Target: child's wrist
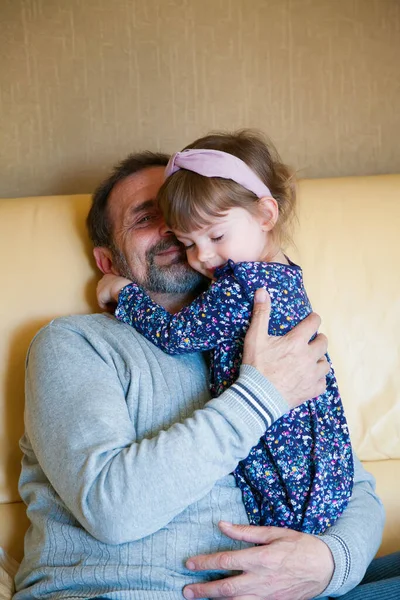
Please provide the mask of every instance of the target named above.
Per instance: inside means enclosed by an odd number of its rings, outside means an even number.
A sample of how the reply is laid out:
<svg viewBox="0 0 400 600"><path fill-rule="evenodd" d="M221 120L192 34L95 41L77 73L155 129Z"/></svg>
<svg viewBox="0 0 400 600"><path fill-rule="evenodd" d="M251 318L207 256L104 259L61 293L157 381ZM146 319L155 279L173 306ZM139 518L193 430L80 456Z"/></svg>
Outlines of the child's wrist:
<svg viewBox="0 0 400 600"><path fill-rule="evenodd" d="M116 302L118 302L120 293L121 293L123 289L132 283L130 280L121 277L118 281L117 279L115 286L111 289L112 299Z"/></svg>

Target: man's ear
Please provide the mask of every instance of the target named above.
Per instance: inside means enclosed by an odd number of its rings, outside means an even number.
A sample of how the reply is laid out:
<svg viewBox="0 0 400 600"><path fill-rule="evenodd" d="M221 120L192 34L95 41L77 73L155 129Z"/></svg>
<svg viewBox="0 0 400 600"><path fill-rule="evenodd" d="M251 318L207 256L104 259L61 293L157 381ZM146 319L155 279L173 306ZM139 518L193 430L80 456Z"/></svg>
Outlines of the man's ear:
<svg viewBox="0 0 400 600"><path fill-rule="evenodd" d="M105 247L95 247L93 250L94 257L98 268L104 274L117 274L114 269L112 253L110 249Z"/></svg>
<svg viewBox="0 0 400 600"><path fill-rule="evenodd" d="M277 202L274 198L270 197L264 197L259 199L259 204L261 221L262 231L271 231L275 226L278 220L279 216L279 207Z"/></svg>

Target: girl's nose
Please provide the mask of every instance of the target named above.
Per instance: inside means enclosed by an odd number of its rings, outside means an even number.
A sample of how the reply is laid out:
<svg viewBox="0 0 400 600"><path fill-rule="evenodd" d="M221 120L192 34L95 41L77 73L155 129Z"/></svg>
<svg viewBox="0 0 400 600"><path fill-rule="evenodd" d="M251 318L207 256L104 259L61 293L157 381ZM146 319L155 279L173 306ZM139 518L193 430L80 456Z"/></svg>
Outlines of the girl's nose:
<svg viewBox="0 0 400 600"><path fill-rule="evenodd" d="M214 256L214 252L212 248L213 247L206 245L208 246L198 247L197 253L198 259L198 260L203 263L209 260Z"/></svg>

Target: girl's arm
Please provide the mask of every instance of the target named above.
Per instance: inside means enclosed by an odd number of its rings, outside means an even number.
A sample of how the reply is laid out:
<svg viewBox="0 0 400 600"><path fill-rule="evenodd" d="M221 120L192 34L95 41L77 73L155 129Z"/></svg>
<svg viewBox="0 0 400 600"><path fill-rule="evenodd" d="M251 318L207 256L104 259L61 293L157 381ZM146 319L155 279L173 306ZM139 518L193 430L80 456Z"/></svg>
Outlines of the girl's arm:
<svg viewBox="0 0 400 600"><path fill-rule="evenodd" d="M98 303L100 308L104 310L109 310L110 306L117 304L120 291L132 281L124 277L112 274L104 274L97 284L96 293Z"/></svg>
<svg viewBox="0 0 400 600"><path fill-rule="evenodd" d="M265 263L240 263L236 265L231 261L221 269L219 279L211 285L209 289L202 294L189 305L176 314L172 314L151 300L147 294L135 283L128 284L119 294L118 307L114 315L121 321L133 326L148 339L164 351L171 354L209 350L223 342L244 334L250 320L255 290L261 287L268 287L269 274Z"/></svg>
<svg viewBox="0 0 400 600"><path fill-rule="evenodd" d="M171 314L161 306L152 301L150 297L135 283L131 283L122 289L119 295L117 308L115 312L117 319L132 326L149 340L168 354L176 354L210 350L222 342L237 337L238 333L246 330L251 315L252 305L244 291L232 274L228 274L214 282L207 291L203 293L188 306L175 314Z"/></svg>

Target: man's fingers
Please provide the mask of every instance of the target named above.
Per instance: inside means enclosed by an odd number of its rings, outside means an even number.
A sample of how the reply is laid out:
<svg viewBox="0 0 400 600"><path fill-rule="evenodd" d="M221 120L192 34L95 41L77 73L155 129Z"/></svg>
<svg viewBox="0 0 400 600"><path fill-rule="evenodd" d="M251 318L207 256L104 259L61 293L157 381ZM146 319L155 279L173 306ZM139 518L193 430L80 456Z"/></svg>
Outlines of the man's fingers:
<svg viewBox="0 0 400 600"><path fill-rule="evenodd" d="M259 557L261 550L260 546L232 551L228 551L211 554L200 555L190 558L185 565L192 570L242 570L251 569L258 562L257 557ZM279 539L293 537L293 531L278 527L274 527L243 525L236 525L222 521L218 524L223 534L233 539L263 545L262 551L265 555L266 549L265 545Z"/></svg>
<svg viewBox="0 0 400 600"><path fill-rule="evenodd" d="M331 366L329 362L326 357L325 355L317 361L318 374L320 375L320 378L326 377L326 376L329 372L331 368Z"/></svg>
<svg viewBox="0 0 400 600"><path fill-rule="evenodd" d="M263 287L255 291L254 302L251 323L261 320L265 321L267 325L266 331L268 331L268 324L270 315L271 307L271 302L270 297L268 293Z"/></svg>
<svg viewBox="0 0 400 600"><path fill-rule="evenodd" d="M324 376L324 378L317 381L314 388L313 393L313 397L315 398L322 395L326 392L326 379Z"/></svg>
<svg viewBox="0 0 400 600"><path fill-rule="evenodd" d="M263 526L241 525L237 525L221 521L220 520L219 525L220 530L227 536L233 539L256 544L267 544L278 538L282 537L282 528Z"/></svg>
<svg viewBox="0 0 400 600"><path fill-rule="evenodd" d="M314 357L317 361L323 357L326 354L328 346L328 340L326 336L322 333L318 333L316 337L309 343L309 347L312 352Z"/></svg>
<svg viewBox="0 0 400 600"><path fill-rule="evenodd" d="M228 600L260 600L260 596L252 595L240 595L242 596L237 596L225 599Z"/></svg>
<svg viewBox="0 0 400 600"><path fill-rule="evenodd" d="M330 366L329 362L325 356L317 361L316 366L315 377L316 381L314 390L313 391L313 397L319 396L325 393L327 385L327 377L326 377L330 370Z"/></svg>
<svg viewBox="0 0 400 600"><path fill-rule="evenodd" d="M321 319L317 313L311 313L302 321L287 334L288 337L298 338L300 340L308 342L318 329L321 323Z"/></svg>
<svg viewBox="0 0 400 600"><path fill-rule="evenodd" d="M268 301L270 306L270 298L268 293L266 289L264 288L260 288L256 290L254 298L254 303L257 304L268 304Z"/></svg>
<svg viewBox="0 0 400 600"><path fill-rule="evenodd" d="M243 598L251 598L251 595L242 595L252 591L249 589L251 586L251 578L243 574L236 576L232 576L225 579L204 583L194 584L184 587L183 594L186 599L202 598L224 598L225 600Z"/></svg>
<svg viewBox="0 0 400 600"><path fill-rule="evenodd" d="M250 550L257 550L257 548L250 548L250 549L231 551L225 551L207 555L200 555L190 558L186 563L187 568L195 571L212 570L224 570L228 571L237 570L244 570L252 565L254 554L258 554L258 552L250 552Z"/></svg>

